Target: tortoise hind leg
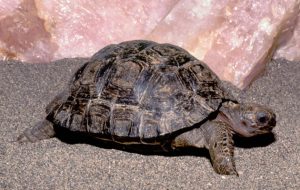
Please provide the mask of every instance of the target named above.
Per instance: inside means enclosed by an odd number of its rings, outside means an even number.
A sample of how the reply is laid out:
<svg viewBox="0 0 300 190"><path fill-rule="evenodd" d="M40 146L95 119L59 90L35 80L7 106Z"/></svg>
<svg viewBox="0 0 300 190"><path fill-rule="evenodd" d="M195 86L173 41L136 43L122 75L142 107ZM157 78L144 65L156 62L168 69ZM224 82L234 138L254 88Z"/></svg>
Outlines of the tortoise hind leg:
<svg viewBox="0 0 300 190"><path fill-rule="evenodd" d="M36 142L44 139L48 139L54 137L55 133L54 126L53 128L53 123L47 120L43 120L35 125L34 127L26 129L17 139L17 142L23 143L24 142Z"/></svg>
<svg viewBox="0 0 300 190"><path fill-rule="evenodd" d="M238 175L236 170L233 156L234 152L233 141L232 137L233 137L231 130L229 125L223 122L215 121L210 121L197 128L182 134L175 138L171 145L175 148L178 147L194 146L192 147L202 148L204 147L208 149L213 167L216 172L223 175Z"/></svg>

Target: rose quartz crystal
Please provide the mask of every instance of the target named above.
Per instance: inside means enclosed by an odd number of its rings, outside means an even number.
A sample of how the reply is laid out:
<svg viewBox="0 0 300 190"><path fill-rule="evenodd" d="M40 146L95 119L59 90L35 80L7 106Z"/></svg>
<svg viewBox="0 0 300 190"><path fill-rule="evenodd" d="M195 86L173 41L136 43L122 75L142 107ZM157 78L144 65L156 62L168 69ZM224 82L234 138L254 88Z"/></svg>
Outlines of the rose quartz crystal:
<svg viewBox="0 0 300 190"><path fill-rule="evenodd" d="M268 61L272 56L278 45L288 43L283 47L286 51L279 49L279 56L291 55L287 58L300 59L299 52L296 48L300 44L299 33L294 29L296 25L299 12L299 0L287 0L283 1L277 0L251 1L252 0L236 1L215 0L195 1L191 1L187 0L178 2L167 16L160 23L148 37L157 41L177 44L189 50L193 55L207 63L212 70L216 72L221 79L229 81L241 88L246 87L263 69ZM295 40L290 39L292 34Z"/></svg>
<svg viewBox="0 0 300 190"><path fill-rule="evenodd" d="M34 63L51 61L67 57L88 57L106 45L134 39L148 39L163 43L164 42L175 44L187 49L193 55L207 63L218 75L221 79L229 81L241 88L246 87L265 68L265 64L274 56L275 58L282 57L295 61L300 60L300 0L266 0L262 1L248 0L241 1L235 0L134 0L127 1L115 0L90 1L86 0L58 0L54 1L48 0L0 0L0 59L16 59Z"/></svg>

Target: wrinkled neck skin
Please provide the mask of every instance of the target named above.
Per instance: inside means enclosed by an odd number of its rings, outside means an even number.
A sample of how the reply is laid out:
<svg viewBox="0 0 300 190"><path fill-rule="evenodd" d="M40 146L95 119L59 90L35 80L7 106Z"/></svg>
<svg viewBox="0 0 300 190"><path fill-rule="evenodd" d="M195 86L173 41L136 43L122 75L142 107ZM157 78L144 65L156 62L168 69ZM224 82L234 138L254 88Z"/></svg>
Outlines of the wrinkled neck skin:
<svg viewBox="0 0 300 190"><path fill-rule="evenodd" d="M245 137L249 137L254 136L250 134L253 129L252 129L242 124L241 119L242 121L242 115L241 111L240 104L232 102L233 101L223 102L221 109L220 107L220 112L217 117L216 119L224 122L231 126L232 131L237 134Z"/></svg>

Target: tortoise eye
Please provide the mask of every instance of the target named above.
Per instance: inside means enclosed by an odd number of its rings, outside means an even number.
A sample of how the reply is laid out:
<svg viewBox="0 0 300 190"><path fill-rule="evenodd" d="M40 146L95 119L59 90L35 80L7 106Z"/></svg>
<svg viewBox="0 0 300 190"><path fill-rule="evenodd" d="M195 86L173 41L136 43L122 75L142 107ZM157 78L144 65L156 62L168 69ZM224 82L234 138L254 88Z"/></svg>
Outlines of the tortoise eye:
<svg viewBox="0 0 300 190"><path fill-rule="evenodd" d="M262 124L265 124L268 120L268 115L267 114L263 112L261 112L257 113L257 114L256 118L257 116L257 121Z"/></svg>

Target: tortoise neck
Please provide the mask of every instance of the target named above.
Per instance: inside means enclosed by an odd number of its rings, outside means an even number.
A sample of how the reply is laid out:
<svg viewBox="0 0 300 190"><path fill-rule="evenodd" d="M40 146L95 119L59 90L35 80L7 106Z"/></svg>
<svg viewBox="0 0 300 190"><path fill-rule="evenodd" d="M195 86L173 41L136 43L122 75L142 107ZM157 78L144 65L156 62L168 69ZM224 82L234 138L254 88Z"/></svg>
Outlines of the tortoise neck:
<svg viewBox="0 0 300 190"><path fill-rule="evenodd" d="M225 122L231 126L235 125L235 120L239 111L240 107L240 105L239 104L232 101L228 101L223 103L219 110L220 112L217 117L217 121L218 120Z"/></svg>

